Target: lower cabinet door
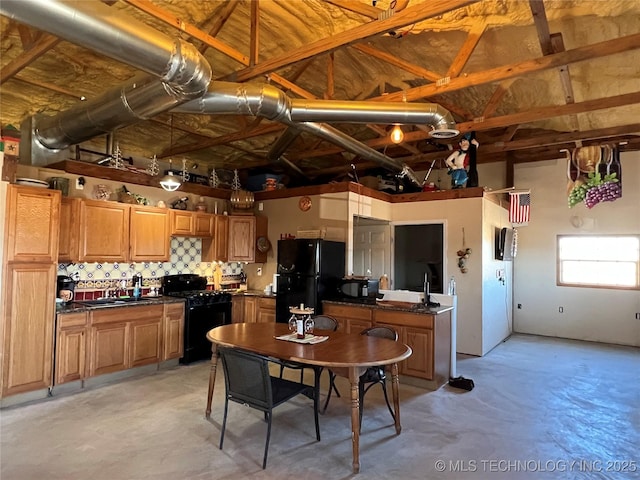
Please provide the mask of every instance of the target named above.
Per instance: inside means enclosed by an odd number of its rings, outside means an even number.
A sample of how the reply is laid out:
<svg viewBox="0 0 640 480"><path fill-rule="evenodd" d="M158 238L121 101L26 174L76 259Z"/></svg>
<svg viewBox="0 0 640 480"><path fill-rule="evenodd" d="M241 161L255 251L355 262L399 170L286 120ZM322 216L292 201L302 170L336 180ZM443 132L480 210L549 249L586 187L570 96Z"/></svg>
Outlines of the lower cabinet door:
<svg viewBox="0 0 640 480"><path fill-rule="evenodd" d="M60 384L85 378L85 368L86 340L87 330L85 326L64 328L60 330L57 338L56 353L56 362L55 383Z"/></svg>
<svg viewBox="0 0 640 480"><path fill-rule="evenodd" d="M130 367L134 367L154 363L160 362L162 354L161 349L162 331L160 318L153 320L134 321L130 323L131 347L130 353L131 355Z"/></svg>
<svg viewBox="0 0 640 480"><path fill-rule="evenodd" d="M413 354L401 364L401 373L412 376L433 380L434 376L434 365L433 361L434 349L434 343L433 330L409 327L401 327L401 333L399 330L399 340L411 347Z"/></svg>
<svg viewBox="0 0 640 480"><path fill-rule="evenodd" d="M107 324L95 325L91 327L91 347L90 376L119 371L129 368L128 354L129 338L129 331L127 323L113 323Z"/></svg>
<svg viewBox="0 0 640 480"><path fill-rule="evenodd" d="M165 312L163 360L182 357L184 346L184 306L181 302L180 304L169 304L165 305Z"/></svg>

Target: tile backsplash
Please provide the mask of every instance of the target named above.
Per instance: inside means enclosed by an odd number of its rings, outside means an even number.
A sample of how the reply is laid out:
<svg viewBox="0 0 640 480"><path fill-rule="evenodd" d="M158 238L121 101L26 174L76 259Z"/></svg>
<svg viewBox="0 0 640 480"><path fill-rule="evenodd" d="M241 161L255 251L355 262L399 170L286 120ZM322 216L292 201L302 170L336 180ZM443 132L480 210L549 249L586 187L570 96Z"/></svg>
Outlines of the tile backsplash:
<svg viewBox="0 0 640 480"><path fill-rule="evenodd" d="M133 275L137 273L142 273L144 292L153 287L160 287L161 276L185 273L192 273L207 277L209 283L213 283L213 277L215 269L221 269L222 277L226 279L232 279L239 276L242 271L242 264L237 262L223 263L211 262L201 262L202 242L199 238L175 237L171 239L169 262L102 263L86 263L58 264L58 275L68 275L77 280L76 290L84 290L89 291L118 287L123 280L127 280L127 287L130 288Z"/></svg>

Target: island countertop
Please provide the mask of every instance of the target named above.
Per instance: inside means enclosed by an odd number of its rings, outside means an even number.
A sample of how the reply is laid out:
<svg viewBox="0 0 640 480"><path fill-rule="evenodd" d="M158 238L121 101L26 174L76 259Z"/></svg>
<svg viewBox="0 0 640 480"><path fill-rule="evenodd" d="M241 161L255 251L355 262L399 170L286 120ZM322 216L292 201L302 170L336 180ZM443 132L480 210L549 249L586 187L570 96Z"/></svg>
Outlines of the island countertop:
<svg viewBox="0 0 640 480"><path fill-rule="evenodd" d="M367 308L385 310L392 310L409 313L437 315L453 310L453 307L448 305L433 307L427 307L420 303L415 303L395 301L390 301L368 300L370 299L351 301L348 299L340 300L324 300L323 303L328 304L344 305Z"/></svg>

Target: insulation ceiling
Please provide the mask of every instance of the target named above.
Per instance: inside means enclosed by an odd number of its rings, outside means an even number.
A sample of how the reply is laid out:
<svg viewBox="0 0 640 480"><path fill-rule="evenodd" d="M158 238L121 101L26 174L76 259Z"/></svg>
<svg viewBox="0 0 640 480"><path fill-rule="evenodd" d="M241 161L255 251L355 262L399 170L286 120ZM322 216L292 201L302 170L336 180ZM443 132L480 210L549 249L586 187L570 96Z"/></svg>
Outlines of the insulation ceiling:
<svg viewBox="0 0 640 480"><path fill-rule="evenodd" d="M119 13L136 19L172 37L179 37L200 49L212 67L213 79L243 82L268 82L295 98L439 103L453 114L461 132L475 130L479 141L478 162L533 161L559 157L560 149L588 143L627 142L623 149L640 149L640 3L635 0L602 1L522 0L463 1L379 0L262 0L258 1L120 0L103 2ZM7 17L0 17L0 122L16 125L34 114L54 115L122 84L140 72L134 67L117 62L85 48L47 35ZM205 176L210 169L240 169L244 174L278 170L281 166L272 164L265 156L286 127L275 122L249 116L202 115L166 112L112 133L124 156L142 163L154 155L180 164L184 158ZM332 124L339 130L418 171L446 154L455 140L433 140L418 126L404 126L406 142L398 146L388 140L389 125ZM283 155L305 173L311 182L344 175L354 162L360 172L380 166L352 155L326 141L303 132ZM106 151L104 135L81 145L87 150ZM395 20L394 28L382 28Z"/></svg>

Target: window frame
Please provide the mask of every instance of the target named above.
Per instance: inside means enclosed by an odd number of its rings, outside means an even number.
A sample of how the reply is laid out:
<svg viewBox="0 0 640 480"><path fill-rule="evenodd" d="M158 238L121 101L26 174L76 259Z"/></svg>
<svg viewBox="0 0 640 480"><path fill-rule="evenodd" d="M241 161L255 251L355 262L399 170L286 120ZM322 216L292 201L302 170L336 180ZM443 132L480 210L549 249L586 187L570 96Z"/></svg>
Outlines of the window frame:
<svg viewBox="0 0 640 480"><path fill-rule="evenodd" d="M618 238L631 237L637 239L640 244L640 234L626 233L628 234L558 234L556 237L556 285L562 287L592 288L599 289L622 290L640 290L640 252L639 257L636 261L636 277L634 286L613 285L603 284L575 283L561 281L563 263L565 260L561 259L560 252L560 247L561 239L566 238L589 238L614 237ZM570 260L575 262L575 259Z"/></svg>

